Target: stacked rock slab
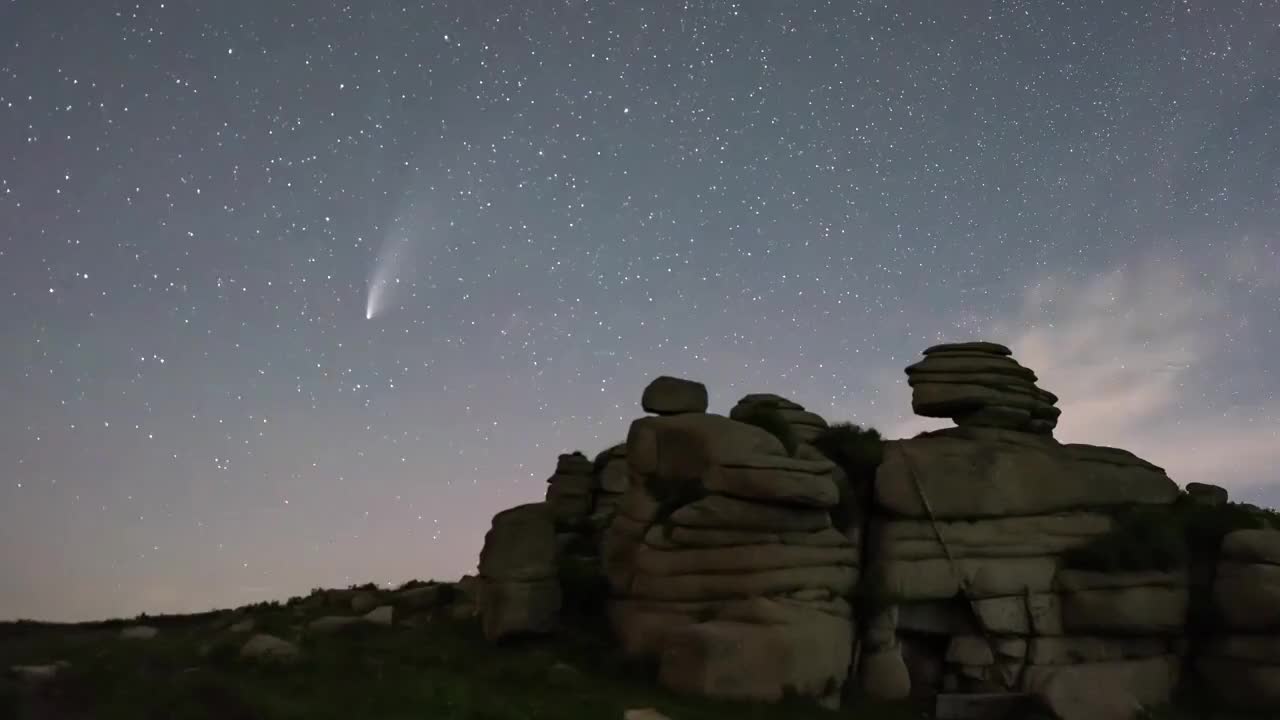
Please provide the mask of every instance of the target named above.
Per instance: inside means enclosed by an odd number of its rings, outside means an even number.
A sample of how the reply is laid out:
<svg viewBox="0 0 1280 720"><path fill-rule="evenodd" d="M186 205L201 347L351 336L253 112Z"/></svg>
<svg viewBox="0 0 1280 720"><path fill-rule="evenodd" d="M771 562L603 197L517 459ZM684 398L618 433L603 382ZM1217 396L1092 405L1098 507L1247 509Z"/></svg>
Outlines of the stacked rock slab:
<svg viewBox="0 0 1280 720"><path fill-rule="evenodd" d="M756 408L765 407L775 409L791 428L797 441L808 443L828 427L827 421L818 414L806 411L803 406L778 395L765 393L747 394L731 409L729 417L736 420L741 419Z"/></svg>
<svg viewBox="0 0 1280 720"><path fill-rule="evenodd" d="M492 642L514 635L547 633L556 629L561 605L561 590L558 577L556 535L553 514L547 503L531 503L504 510L493 517L491 529L486 533L479 561L479 608L484 636Z"/></svg>
<svg viewBox="0 0 1280 720"><path fill-rule="evenodd" d="M643 411L661 416L667 416L685 413L705 413L708 407L708 394L705 385L694 381L668 376L660 376L651 382L643 391L641 403Z"/></svg>
<svg viewBox="0 0 1280 720"><path fill-rule="evenodd" d="M629 485L629 472L626 459L626 442L607 448L598 454L594 461L593 506L590 523L597 531L602 531L610 522Z"/></svg>
<svg viewBox="0 0 1280 720"><path fill-rule="evenodd" d="M592 462L579 452L559 455L555 472L549 479L545 499L559 533L580 533L584 530L592 508L595 481Z"/></svg>
<svg viewBox="0 0 1280 720"><path fill-rule="evenodd" d="M1057 396L1037 386L1035 372L1019 364L1006 346L987 342L970 342L937 345L924 350L924 359L906 368L908 382L913 391L912 404L915 413L927 417L951 418L960 426L990 427L1051 435L1061 412L1055 407Z"/></svg>
<svg viewBox="0 0 1280 720"><path fill-rule="evenodd" d="M1229 534L1223 540L1213 594L1213 603L1221 626L1207 642L1194 665L1203 681L1228 706L1238 710L1280 714L1280 530L1240 530Z"/></svg>
<svg viewBox="0 0 1280 720"><path fill-rule="evenodd" d="M851 659L853 624L847 597L858 579L858 549L831 525L829 510L839 499L831 464L806 445L792 458L773 435L759 428L716 415L686 414L636 420L629 428L626 457L631 481L602 542L602 556L613 594L609 618L626 653L658 660L660 682L677 691L719 698L777 701L787 694L813 698L829 706L837 704Z"/></svg>
<svg viewBox="0 0 1280 720"><path fill-rule="evenodd" d="M1178 678L1180 637L1189 607L1187 573L1124 572L1096 573L1063 568L1062 554L1112 531L1114 510L1130 507L1169 505L1180 492L1163 470L1122 449L1057 443L1047 432L1057 414L1023 402L1024 413L1006 413L1004 408L1018 407L1000 393L1036 398L1031 371L1019 371L1004 347L981 343L931 347L929 357L941 356L957 371L974 362L966 371L986 375L995 365L1024 383L934 382L932 375L942 373L935 364L924 381L912 373L913 406L939 417L954 411L958 421L979 421L886 444L877 476L867 545L871 556L867 579L881 610L866 623L878 632L863 639L862 684L870 694L888 698L914 693L1030 691L1046 697L1096 697L1089 687L1107 687L1120 703L1151 705L1167 701ZM1017 429L993 427L995 417L1018 418Z"/></svg>

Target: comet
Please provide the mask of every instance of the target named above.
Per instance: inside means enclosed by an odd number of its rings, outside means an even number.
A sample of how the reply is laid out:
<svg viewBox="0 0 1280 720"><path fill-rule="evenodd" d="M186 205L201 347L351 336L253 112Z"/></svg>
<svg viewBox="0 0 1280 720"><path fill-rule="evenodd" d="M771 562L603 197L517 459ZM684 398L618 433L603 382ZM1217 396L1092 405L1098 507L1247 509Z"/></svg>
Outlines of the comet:
<svg viewBox="0 0 1280 720"><path fill-rule="evenodd" d="M389 238L378 254L368 280L365 316L367 320L371 320L387 310L394 289L400 284L400 277L408 245L407 238L395 239Z"/></svg>

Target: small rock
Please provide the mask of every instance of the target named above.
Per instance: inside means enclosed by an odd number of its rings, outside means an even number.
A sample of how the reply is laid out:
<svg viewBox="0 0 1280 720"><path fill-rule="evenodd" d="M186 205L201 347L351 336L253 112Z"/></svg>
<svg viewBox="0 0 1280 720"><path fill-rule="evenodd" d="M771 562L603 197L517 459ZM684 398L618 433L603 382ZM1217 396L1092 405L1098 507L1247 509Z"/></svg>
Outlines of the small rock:
<svg viewBox="0 0 1280 720"><path fill-rule="evenodd" d="M252 631L255 626L255 620L252 618L246 618L229 626L228 630L233 633L246 633Z"/></svg>
<svg viewBox="0 0 1280 720"><path fill-rule="evenodd" d="M562 661L558 661L549 668L548 675L548 679L551 683L563 686L576 684L581 679L582 675L578 669Z"/></svg>
<svg viewBox="0 0 1280 720"><path fill-rule="evenodd" d="M355 594L351 599L350 604L352 611L358 614L364 614L377 607L378 601L377 597L373 593L365 591Z"/></svg>
<svg viewBox="0 0 1280 720"><path fill-rule="evenodd" d="M364 618L357 616L325 616L311 621L307 626L308 631L318 633L332 633L355 624L363 622Z"/></svg>
<svg viewBox="0 0 1280 720"><path fill-rule="evenodd" d="M394 611L393 607L389 605L383 605L372 610L363 616L364 620L374 624L387 626L392 625L393 621Z"/></svg>
<svg viewBox="0 0 1280 720"><path fill-rule="evenodd" d="M55 663L46 665L19 665L10 667L10 674L21 681L34 684L48 681L54 679L61 671L70 667L70 662L60 661Z"/></svg>
<svg viewBox="0 0 1280 720"><path fill-rule="evenodd" d="M152 639L157 636L158 632L156 628L149 626L135 626L122 629L119 635L120 639L129 640L147 640Z"/></svg>
<svg viewBox="0 0 1280 720"><path fill-rule="evenodd" d="M629 709L624 711L623 716L623 720L671 720L669 717L653 708L642 708L638 709Z"/></svg>
<svg viewBox="0 0 1280 720"><path fill-rule="evenodd" d="M289 660L296 658L299 653L298 647L291 643L280 638L266 634L256 634L243 646L240 653L242 657L258 659Z"/></svg>
<svg viewBox="0 0 1280 720"><path fill-rule="evenodd" d="M1203 483L1193 482L1186 485L1185 489L1189 497L1197 503L1209 506L1219 506L1226 505L1229 500L1229 493L1227 489L1219 486Z"/></svg>

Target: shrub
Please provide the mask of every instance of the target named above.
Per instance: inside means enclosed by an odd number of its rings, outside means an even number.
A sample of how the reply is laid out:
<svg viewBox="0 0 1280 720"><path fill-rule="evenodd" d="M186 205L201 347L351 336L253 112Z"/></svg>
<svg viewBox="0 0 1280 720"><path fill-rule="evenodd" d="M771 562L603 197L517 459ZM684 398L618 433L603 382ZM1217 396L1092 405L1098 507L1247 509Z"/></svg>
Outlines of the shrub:
<svg viewBox="0 0 1280 720"><path fill-rule="evenodd" d="M1280 528L1280 513L1241 503L1230 503L1218 506L1204 505L1183 492L1170 506L1130 508L1117 513L1115 525L1110 533L1064 553L1063 562L1065 567L1089 570L1112 571L1172 570L1188 567L1193 559L1202 558L1214 563L1223 539L1228 533L1242 529Z"/></svg>
<svg viewBox="0 0 1280 720"><path fill-rule="evenodd" d="M740 411L734 419L738 421L756 426L774 435L782 444L789 456L794 456L798 447L798 441L791 426L785 419L777 407L766 403L758 403Z"/></svg>
<svg viewBox="0 0 1280 720"><path fill-rule="evenodd" d="M1175 513L1170 512L1170 507L1151 508L1133 508L1117 513L1112 531L1065 552L1062 559L1064 567L1085 570L1105 572L1170 571L1187 567L1189 550L1186 538Z"/></svg>
<svg viewBox="0 0 1280 720"><path fill-rule="evenodd" d="M883 459L883 439L877 430L841 421L830 426L813 439L812 444L825 456L843 470L844 476L843 482L837 481L840 497L839 504L831 511L834 526L843 529L849 527L856 518L859 505L868 499L874 482L876 470Z"/></svg>

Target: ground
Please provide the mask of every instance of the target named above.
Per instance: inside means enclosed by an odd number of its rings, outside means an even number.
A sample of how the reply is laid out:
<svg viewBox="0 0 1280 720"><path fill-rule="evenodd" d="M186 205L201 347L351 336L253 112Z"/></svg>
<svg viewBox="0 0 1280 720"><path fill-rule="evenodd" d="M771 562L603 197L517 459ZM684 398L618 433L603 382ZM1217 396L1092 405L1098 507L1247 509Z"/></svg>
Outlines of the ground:
<svg viewBox="0 0 1280 720"><path fill-rule="evenodd" d="M161 631L155 639L130 641L117 638L123 622L76 625L0 624L0 669L19 664L72 663L65 675L38 691L23 690L11 679L0 680L0 719L46 720L275 719L450 720L620 720L626 708L654 707L675 720L750 719L769 720L850 717L866 720L907 720L930 716L924 709L903 705L888 707L859 703L836 714L795 703L773 706L715 702L677 696L658 690L649 674L618 659L597 627L576 626L554 639L494 647L483 642L475 620L431 619L419 627L363 625L338 634L301 639L302 659L292 665L266 664L239 658L238 649L249 636L232 634L226 628L237 616L220 614L144 620ZM291 639L290 628L304 620L293 607L254 609L258 629Z"/></svg>

